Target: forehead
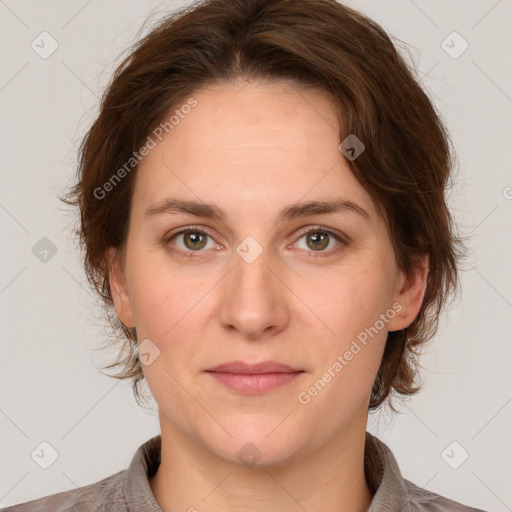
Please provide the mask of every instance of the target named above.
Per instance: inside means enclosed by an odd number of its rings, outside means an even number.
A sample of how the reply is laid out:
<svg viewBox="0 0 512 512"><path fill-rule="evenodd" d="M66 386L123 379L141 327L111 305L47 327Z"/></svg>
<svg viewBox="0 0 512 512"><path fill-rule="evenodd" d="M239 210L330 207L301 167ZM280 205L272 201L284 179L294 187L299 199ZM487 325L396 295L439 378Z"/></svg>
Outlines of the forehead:
<svg viewBox="0 0 512 512"><path fill-rule="evenodd" d="M327 93L318 89L306 89L288 82L241 82L234 84L219 84L191 94L197 104L179 117L179 121L156 145L143 160L137 173L135 197L143 207L169 196L187 198L212 203L223 203L227 211L243 206L246 211L263 207L279 210L281 205L300 200L327 200L342 197L357 202L368 211L373 209L371 198L355 179L339 149L340 128L334 104Z"/></svg>

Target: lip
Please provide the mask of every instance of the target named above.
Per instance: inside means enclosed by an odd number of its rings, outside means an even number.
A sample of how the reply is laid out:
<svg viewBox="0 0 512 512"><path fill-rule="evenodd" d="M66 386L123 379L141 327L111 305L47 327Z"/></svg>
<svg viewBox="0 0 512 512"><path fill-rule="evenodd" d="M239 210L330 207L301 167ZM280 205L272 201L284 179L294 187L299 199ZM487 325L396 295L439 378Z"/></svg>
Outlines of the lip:
<svg viewBox="0 0 512 512"><path fill-rule="evenodd" d="M231 361L233 362L224 363L206 371L216 380L231 389L246 394L260 394L280 387L294 380L305 371L273 361L266 361L258 363L246 363L242 361Z"/></svg>
<svg viewBox="0 0 512 512"><path fill-rule="evenodd" d="M290 373L302 370L273 361L265 361L257 363L248 363L241 361L232 361L230 362L224 363L208 370L208 372L218 372L227 373L246 374L251 375L255 374L276 373Z"/></svg>

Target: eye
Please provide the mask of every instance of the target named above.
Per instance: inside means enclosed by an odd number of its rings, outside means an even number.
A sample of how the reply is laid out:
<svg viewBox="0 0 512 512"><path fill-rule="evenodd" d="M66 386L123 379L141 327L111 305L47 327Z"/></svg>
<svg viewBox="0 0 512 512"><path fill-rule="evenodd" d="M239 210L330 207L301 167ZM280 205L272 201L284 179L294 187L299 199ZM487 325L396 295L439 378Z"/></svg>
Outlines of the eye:
<svg viewBox="0 0 512 512"><path fill-rule="evenodd" d="M168 248L171 252L179 254L186 257L193 257L195 252L200 252L204 249L219 248L218 244L212 243L213 246L207 247L208 243L208 238L212 238L207 232L202 229L196 228L192 226L170 234L165 238L165 242ZM178 248L173 247L172 241L177 240Z"/></svg>
<svg viewBox="0 0 512 512"><path fill-rule="evenodd" d="M213 241L211 235L203 229L192 226L173 232L167 235L164 240L167 249L171 252L184 257L196 257L195 253L205 252L202 249L219 249L223 247ZM298 249L308 252L308 258L327 257L347 243L340 235L329 229L321 226L303 228L299 233L300 237L296 244L304 239L306 245ZM207 239L211 239L210 247L208 246L209 240ZM330 246L331 250L325 250Z"/></svg>
<svg viewBox="0 0 512 512"><path fill-rule="evenodd" d="M312 228L307 228L299 233L302 235L297 243L304 239L305 243L305 246L299 248L310 253L308 256L309 258L324 257L328 256L332 253L337 251L336 247L340 245L345 245L346 243L341 236L329 229L321 226L317 226ZM331 246L331 250L325 250L330 246ZM335 248L332 249L333 244ZM333 239L336 243L333 243Z"/></svg>

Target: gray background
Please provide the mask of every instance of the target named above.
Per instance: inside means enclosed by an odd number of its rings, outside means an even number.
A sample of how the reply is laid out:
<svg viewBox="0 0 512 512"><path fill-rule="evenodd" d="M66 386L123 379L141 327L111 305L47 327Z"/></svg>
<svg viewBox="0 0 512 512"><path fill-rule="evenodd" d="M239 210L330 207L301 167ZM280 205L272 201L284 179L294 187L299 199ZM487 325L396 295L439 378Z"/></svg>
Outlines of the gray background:
<svg viewBox="0 0 512 512"><path fill-rule="evenodd" d="M5 506L95 482L127 467L137 447L159 431L156 409L147 411L136 406L129 384L109 378L96 370L110 359L95 349L105 334L101 323L95 316L95 300L87 286L72 237L73 218L55 198L73 178L78 143L96 114L99 98L121 53L132 43L148 14L153 11L155 20L182 3L147 1L26 1L0 0L1 68L0 82L1 126L1 175L0 214L2 250L0 297L2 336L0 425L2 437L0 481L0 506ZM512 196L511 157L511 34L512 4L510 0L390 1L349 1L383 25L390 33L413 47L409 55L448 125L457 148L460 170L449 199L463 234L470 236L471 255L462 277L463 295L444 318L440 331L423 358L424 391L404 404L398 417L383 412L370 416L368 428L392 448L405 477L418 485L467 504L494 511L511 510L512 440L510 433L512 410L511 365L511 223ZM58 452L58 459L44 470L29 455L45 440ZM59 43L56 51L44 60L30 45L45 30ZM43 263L33 252L33 247L46 236L58 250ZM465 449L470 457L455 470L447 464L459 465ZM465 42L452 32L457 31L470 47L455 59Z"/></svg>

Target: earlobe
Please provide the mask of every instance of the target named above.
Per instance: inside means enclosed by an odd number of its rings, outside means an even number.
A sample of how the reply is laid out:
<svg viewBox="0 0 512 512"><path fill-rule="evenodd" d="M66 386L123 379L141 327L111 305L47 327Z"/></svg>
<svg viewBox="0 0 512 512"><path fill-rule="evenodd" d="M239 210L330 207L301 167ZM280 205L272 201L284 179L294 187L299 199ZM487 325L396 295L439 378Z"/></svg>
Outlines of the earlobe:
<svg viewBox="0 0 512 512"><path fill-rule="evenodd" d="M399 304L401 308L395 307L400 312L388 323L388 331L395 331L401 330L407 327L414 321L418 314L422 305L426 290L429 267L429 260L428 255L423 255L418 260L407 275L401 272L400 277L397 283L397 289L394 300L394 304Z"/></svg>
<svg viewBox="0 0 512 512"><path fill-rule="evenodd" d="M116 312L120 321L127 327L131 328L135 327L132 308L127 286L124 270L118 260L116 250L113 248L109 248L107 257L109 264L109 281L112 298Z"/></svg>

